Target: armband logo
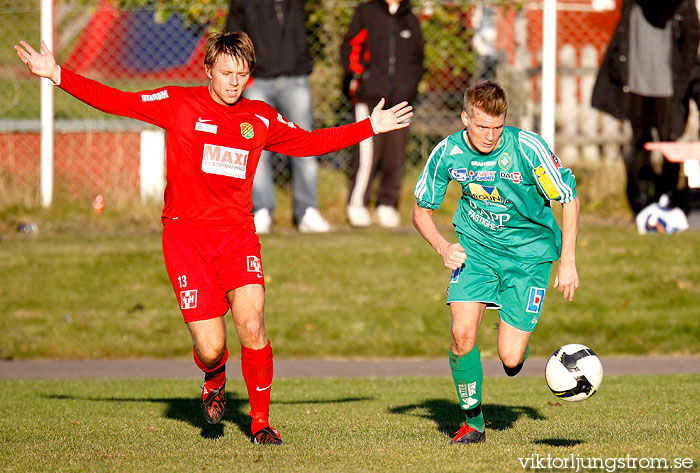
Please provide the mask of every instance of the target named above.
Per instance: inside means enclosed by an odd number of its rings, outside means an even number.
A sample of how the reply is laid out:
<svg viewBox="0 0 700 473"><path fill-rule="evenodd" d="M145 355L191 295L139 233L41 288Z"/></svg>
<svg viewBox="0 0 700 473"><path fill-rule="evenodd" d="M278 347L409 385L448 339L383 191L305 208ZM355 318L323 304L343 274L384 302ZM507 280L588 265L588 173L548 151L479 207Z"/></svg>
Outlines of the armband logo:
<svg viewBox="0 0 700 473"><path fill-rule="evenodd" d="M553 182L550 177L542 166L540 166L534 169L534 173L543 190L548 198L552 200L559 198L560 194L555 187Z"/></svg>
<svg viewBox="0 0 700 473"><path fill-rule="evenodd" d="M152 94L142 95L141 94L141 98L142 102L146 102L157 101L169 98L167 90L163 90Z"/></svg>

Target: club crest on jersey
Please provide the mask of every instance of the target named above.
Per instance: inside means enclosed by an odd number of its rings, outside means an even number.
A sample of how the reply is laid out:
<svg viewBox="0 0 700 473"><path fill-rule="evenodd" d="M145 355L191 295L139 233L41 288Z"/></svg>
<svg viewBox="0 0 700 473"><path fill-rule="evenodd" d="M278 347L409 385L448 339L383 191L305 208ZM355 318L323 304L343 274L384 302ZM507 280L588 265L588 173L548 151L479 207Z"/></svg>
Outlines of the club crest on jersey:
<svg viewBox="0 0 700 473"><path fill-rule="evenodd" d="M249 152L245 150L238 149L209 144L205 144L203 152L202 164L201 168L203 172L242 179L246 179L246 171Z"/></svg>
<svg viewBox="0 0 700 473"><path fill-rule="evenodd" d="M542 165L534 169L534 173L543 190L549 199L553 200L561 196L555 187L553 182L550 177L546 172Z"/></svg>
<svg viewBox="0 0 700 473"><path fill-rule="evenodd" d="M503 153L498 159L498 163L500 168L507 171L510 167L512 163L512 159L510 157L507 153Z"/></svg>
<svg viewBox="0 0 700 473"><path fill-rule="evenodd" d="M197 307L197 289L193 290L188 290L180 291L180 305L181 309L192 309Z"/></svg>
<svg viewBox="0 0 700 473"><path fill-rule="evenodd" d="M535 313L539 314L542 308L543 303L545 295L545 288L530 287L529 296L526 311L530 313Z"/></svg>
<svg viewBox="0 0 700 473"><path fill-rule="evenodd" d="M464 168L459 168L455 169L451 167L448 171L450 175L451 178L457 181L463 182L467 180L469 175L468 169Z"/></svg>
<svg viewBox="0 0 700 473"><path fill-rule="evenodd" d="M253 127L250 123L246 122L242 122L240 126L241 130L241 134L244 138L249 139L253 138L254 136L254 131Z"/></svg>

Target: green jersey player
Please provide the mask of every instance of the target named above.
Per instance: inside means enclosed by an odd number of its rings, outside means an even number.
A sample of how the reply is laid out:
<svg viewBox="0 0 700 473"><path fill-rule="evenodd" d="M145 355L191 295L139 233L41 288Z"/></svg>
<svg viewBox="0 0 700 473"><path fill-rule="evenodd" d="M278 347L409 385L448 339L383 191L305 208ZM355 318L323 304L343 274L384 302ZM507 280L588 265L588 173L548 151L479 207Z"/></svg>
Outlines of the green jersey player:
<svg viewBox="0 0 700 473"><path fill-rule="evenodd" d="M505 91L497 84L488 80L466 90L461 118L466 128L442 140L430 154L415 189L416 202L413 212L413 224L441 257L445 266L452 270L447 299L451 314L452 341L449 360L461 407L466 413L466 423L455 435L451 443L477 443L485 440L484 421L481 409L481 389L483 374L476 338L486 308L499 309L498 353L507 374L512 377L519 372L528 354L528 342L540 316L553 261L560 260L554 283L566 300L572 300L579 283L575 260L579 213L579 203L574 176L549 149L544 140L536 134L504 125L508 106ZM444 199L448 183L453 180L462 186L462 195L452 221L459 241L451 244L439 231L431 215ZM558 226L550 206L552 199L562 203L562 229Z"/></svg>

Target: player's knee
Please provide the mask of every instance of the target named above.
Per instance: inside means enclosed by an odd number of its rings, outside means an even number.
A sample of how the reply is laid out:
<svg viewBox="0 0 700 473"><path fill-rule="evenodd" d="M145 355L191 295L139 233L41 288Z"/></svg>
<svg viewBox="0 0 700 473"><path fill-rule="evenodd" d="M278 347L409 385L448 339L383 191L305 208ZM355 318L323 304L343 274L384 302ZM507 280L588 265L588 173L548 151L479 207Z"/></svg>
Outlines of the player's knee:
<svg viewBox="0 0 700 473"><path fill-rule="evenodd" d="M466 354L472 351L476 343L476 339L472 336L466 333L455 333L453 330L453 340L452 353L456 355L461 356Z"/></svg>
<svg viewBox="0 0 700 473"><path fill-rule="evenodd" d="M265 343L265 330L264 325L261 321L255 320L250 320L239 327L239 335L244 345L249 346L257 346Z"/></svg>
<svg viewBox="0 0 700 473"><path fill-rule="evenodd" d="M218 366L224 356L226 349L225 342L219 343L213 343L211 342L205 346L198 347L197 354L201 362L208 367L211 368Z"/></svg>
<svg viewBox="0 0 700 473"><path fill-rule="evenodd" d="M521 363L523 358L523 354L514 352L502 353L499 352L499 356L504 366L508 368L516 368Z"/></svg>

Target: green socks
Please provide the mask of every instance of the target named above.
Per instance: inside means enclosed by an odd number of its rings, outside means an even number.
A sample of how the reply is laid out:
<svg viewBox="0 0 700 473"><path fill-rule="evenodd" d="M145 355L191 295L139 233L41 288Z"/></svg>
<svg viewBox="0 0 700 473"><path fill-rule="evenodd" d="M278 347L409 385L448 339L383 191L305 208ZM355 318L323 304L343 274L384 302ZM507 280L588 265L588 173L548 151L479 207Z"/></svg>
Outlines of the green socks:
<svg viewBox="0 0 700 473"><path fill-rule="evenodd" d="M460 402L461 409L464 410L467 418L467 423L470 427L483 432L485 424L481 410L481 397L483 378L483 373L478 346L475 345L473 349L468 353L462 356L454 355L450 349L449 356L449 361Z"/></svg>

